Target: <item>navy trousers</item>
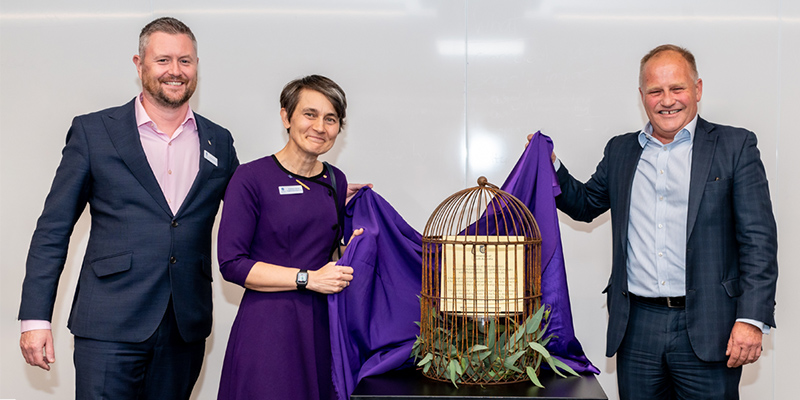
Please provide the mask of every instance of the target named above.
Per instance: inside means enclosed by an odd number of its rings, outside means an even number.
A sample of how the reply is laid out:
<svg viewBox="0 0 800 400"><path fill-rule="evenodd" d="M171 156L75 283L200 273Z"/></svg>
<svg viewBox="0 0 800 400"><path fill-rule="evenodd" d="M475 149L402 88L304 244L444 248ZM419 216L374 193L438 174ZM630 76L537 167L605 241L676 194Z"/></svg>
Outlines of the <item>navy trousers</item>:
<svg viewBox="0 0 800 400"><path fill-rule="evenodd" d="M103 399L140 400L163 399L189 399L194 385L200 373L205 350L205 341L186 343L179 334L171 301L160 325L152 336L144 342L138 343L110 342L78 337L74 338L74 361L76 373L76 400Z"/></svg>
<svg viewBox="0 0 800 400"><path fill-rule="evenodd" d="M685 310L645 303L632 298L630 315L626 334L617 353L617 373L620 399L625 400L641 399L645 400L700 399L706 400L717 399L739 399L738 389L742 368L728 368L725 362L704 362L695 355L688 337Z"/></svg>

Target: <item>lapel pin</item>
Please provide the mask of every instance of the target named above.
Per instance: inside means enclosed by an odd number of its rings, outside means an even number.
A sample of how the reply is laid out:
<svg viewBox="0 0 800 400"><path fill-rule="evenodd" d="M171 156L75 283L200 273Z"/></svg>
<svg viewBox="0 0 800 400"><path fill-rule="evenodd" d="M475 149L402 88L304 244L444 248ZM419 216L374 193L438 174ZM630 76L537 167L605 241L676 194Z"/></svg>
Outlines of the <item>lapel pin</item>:
<svg viewBox="0 0 800 400"><path fill-rule="evenodd" d="M208 139L208 144L211 145L212 145L211 141L212 140Z"/></svg>

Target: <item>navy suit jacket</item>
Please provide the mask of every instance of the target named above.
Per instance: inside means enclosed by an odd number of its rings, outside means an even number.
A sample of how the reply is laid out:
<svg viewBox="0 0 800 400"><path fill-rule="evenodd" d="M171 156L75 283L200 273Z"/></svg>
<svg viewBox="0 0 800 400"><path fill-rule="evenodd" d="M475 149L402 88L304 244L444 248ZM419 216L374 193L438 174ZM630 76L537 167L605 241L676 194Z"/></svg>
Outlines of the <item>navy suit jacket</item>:
<svg viewBox="0 0 800 400"><path fill-rule="evenodd" d="M19 316L23 320L51 320L59 278L64 266L70 237L75 224L88 203L91 215L91 230L68 323L73 335L94 339L124 342L141 342L151 336L161 322L171 297L180 334L187 342L202 340L210 334L212 319L211 229L227 184L238 163L230 132L195 113L201 154L198 174L181 208L173 215L144 153L135 119L134 100L126 105L76 117L68 133L62 158L33 237L28 255ZM210 161L204 154L216 156L216 165Z"/></svg>
<svg viewBox="0 0 800 400"><path fill-rule="evenodd" d="M736 318L754 319L775 327L774 312L777 274L777 236L766 176L757 146L756 134L744 129L714 124L698 118L693 147L688 209L686 259L686 313L688 334L695 353L702 360L711 362L725 360L726 344ZM615 354L625 334L630 310L627 281L627 232L633 179L642 150L637 138L638 131L611 138L606 146L604 156L590 180L583 184L572 177L563 165L557 172L562 193L557 199L558 208L574 219L588 222L607 210L611 210L613 245L612 273L606 288L609 316L606 356L611 357Z"/></svg>

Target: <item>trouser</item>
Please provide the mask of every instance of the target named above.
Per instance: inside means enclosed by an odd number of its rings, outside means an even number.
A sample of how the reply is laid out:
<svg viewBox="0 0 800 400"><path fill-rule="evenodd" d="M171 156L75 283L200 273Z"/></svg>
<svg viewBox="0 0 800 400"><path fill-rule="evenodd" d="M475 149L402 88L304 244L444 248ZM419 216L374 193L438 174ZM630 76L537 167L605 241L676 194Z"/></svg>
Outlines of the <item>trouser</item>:
<svg viewBox="0 0 800 400"><path fill-rule="evenodd" d="M102 399L123 400L127 399L138 400L168 399L172 400L189 399L194 385L200 373L205 350L205 340L189 343L185 342L179 334L171 301L162 321L152 336L142 343L132 343L103 341L79 337L74 338L74 361L76 373L76 400Z"/></svg>
<svg viewBox="0 0 800 400"><path fill-rule="evenodd" d="M685 309L670 308L666 306L645 303L632 298L628 326L622 343L617 353L617 373L620 399L625 400L644 399L648 400L669 399L739 399L738 387L741 376L742 368L727 368L726 361L718 362L704 362L695 355L688 337Z"/></svg>

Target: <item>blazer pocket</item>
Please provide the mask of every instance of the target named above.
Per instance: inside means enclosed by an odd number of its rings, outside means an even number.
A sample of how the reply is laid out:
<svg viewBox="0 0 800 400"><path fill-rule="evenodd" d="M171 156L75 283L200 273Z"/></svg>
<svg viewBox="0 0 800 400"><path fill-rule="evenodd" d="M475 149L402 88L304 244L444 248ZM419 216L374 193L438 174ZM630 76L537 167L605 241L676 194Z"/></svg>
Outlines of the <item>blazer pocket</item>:
<svg viewBox="0 0 800 400"><path fill-rule="evenodd" d="M132 252L124 252L126 253L117 254L103 257L90 261L90 265L96 276L100 278L121 272L127 271L131 268L132 260Z"/></svg>
<svg viewBox="0 0 800 400"><path fill-rule="evenodd" d="M726 291L729 297L733 298L741 296L742 292L740 285L740 278L735 278L721 283Z"/></svg>
<svg viewBox="0 0 800 400"><path fill-rule="evenodd" d="M610 277L606 287L603 289L601 293L605 294L608 293L612 285L611 279Z"/></svg>
<svg viewBox="0 0 800 400"><path fill-rule="evenodd" d="M707 181L705 186L705 190L710 191L717 191L722 190L726 191L730 188L731 184L731 179L726 177L717 177L713 180Z"/></svg>

